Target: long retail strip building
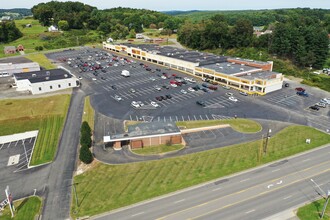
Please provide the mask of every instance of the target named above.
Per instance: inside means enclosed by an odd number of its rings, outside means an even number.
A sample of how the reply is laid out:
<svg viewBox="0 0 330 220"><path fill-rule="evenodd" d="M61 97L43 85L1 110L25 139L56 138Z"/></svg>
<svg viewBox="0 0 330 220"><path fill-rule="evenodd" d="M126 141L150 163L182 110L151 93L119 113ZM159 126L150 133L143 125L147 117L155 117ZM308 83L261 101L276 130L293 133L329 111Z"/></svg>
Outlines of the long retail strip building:
<svg viewBox="0 0 330 220"><path fill-rule="evenodd" d="M281 89L283 82L283 77L282 73L273 72L273 62L271 61L265 62L224 56L220 56L208 53L177 48L169 46L161 46L154 44L141 44L137 45L131 44L114 44L103 42L103 49L120 53L123 53L134 58L149 62L173 69L202 78L206 78L215 83L231 87L231 88L246 92L249 94L262 95Z"/></svg>

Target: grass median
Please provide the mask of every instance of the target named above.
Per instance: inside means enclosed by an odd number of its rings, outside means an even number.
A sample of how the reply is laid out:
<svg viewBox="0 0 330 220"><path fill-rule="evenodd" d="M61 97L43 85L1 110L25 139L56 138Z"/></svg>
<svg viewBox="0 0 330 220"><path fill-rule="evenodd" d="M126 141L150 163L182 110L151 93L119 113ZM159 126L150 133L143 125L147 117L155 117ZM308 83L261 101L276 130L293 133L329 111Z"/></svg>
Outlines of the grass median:
<svg viewBox="0 0 330 220"><path fill-rule="evenodd" d="M43 54L41 53L37 53L39 54L29 54L25 56L28 59L34 62L40 63L38 64L48 70L51 69L55 69L56 67L56 66L52 64L50 60Z"/></svg>
<svg viewBox="0 0 330 220"><path fill-rule="evenodd" d="M262 128L260 124L255 121L247 119L243 119L237 118L239 119L234 119L216 120L212 120L188 121L184 121L176 122L177 126L180 127L187 129L204 127L228 124L235 130L239 132L246 133L254 133L260 131Z"/></svg>
<svg viewBox="0 0 330 220"><path fill-rule="evenodd" d="M24 132L34 130L39 130L38 137L34 149L30 165L37 165L52 161L55 155L67 112L70 101L70 95L59 95L55 96L51 96L43 98L31 99L22 99L0 100L0 112L2 113L0 116L0 136Z"/></svg>
<svg viewBox="0 0 330 220"><path fill-rule="evenodd" d="M300 220L319 220L321 216L323 209L324 204L326 200L325 199L321 199L313 202L298 209L297 216L298 216ZM325 220L330 220L330 207L328 203L328 205L325 214L323 218Z"/></svg>
<svg viewBox="0 0 330 220"><path fill-rule="evenodd" d="M41 206L42 202L40 198L35 196L31 197L20 200L14 202L15 209L16 209L14 218L11 218L11 215L9 207L7 206L4 211L2 216L0 216L0 220L32 220L36 219L36 216L40 214L41 210Z"/></svg>
<svg viewBox="0 0 330 220"><path fill-rule="evenodd" d="M78 210L78 214L72 216L75 217L98 214L158 196L217 178L221 177L295 154L304 151L311 149L330 142L330 135L321 132L313 128L302 126L291 126L284 129L270 138L268 145L268 155L258 158L261 144L261 140L221 148L178 157L154 161L150 161L120 165L105 165L97 162L91 169L80 175L74 178L77 187L77 191L79 208L75 207L74 201L72 204L72 210ZM312 140L310 145L305 143L306 137Z"/></svg>
<svg viewBox="0 0 330 220"><path fill-rule="evenodd" d="M132 149L132 153L133 152L137 154L144 155L151 155L162 154L170 152L179 150L183 148L184 147L182 144L168 145L167 145L163 144L165 145L149 146L137 149Z"/></svg>
<svg viewBox="0 0 330 220"><path fill-rule="evenodd" d="M92 106L91 105L90 100L90 96L86 96L88 97L85 97L84 108L83 116L82 118L82 122L85 121L87 121L92 130L94 129L94 120L95 112Z"/></svg>

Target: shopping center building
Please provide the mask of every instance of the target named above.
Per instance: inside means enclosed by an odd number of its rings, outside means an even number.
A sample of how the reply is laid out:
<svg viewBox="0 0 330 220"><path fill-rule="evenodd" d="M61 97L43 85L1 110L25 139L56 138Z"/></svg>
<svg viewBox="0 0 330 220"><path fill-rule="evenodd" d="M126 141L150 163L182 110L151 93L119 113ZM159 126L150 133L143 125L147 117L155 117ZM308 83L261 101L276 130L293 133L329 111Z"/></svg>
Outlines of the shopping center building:
<svg viewBox="0 0 330 220"><path fill-rule="evenodd" d="M120 53L123 53L134 58L160 65L172 69L178 70L196 77L205 78L210 82L231 87L231 88L246 92L250 94L264 95L268 93L281 89L283 84L283 77L282 73L273 72L273 62L271 61L266 62L236 58L224 56L220 56L209 53L176 48L168 46L161 46L154 44L142 44L138 45L128 44L121 44L119 45L103 42L103 49Z"/></svg>

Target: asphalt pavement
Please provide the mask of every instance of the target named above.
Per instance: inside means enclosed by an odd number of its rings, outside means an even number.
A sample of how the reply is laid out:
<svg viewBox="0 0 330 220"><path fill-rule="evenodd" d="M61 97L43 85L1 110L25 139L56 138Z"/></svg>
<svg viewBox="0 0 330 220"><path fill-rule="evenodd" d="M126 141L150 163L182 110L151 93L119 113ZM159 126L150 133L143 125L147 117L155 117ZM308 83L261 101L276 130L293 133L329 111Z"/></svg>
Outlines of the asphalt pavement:
<svg viewBox="0 0 330 220"><path fill-rule="evenodd" d="M278 219L285 219L293 217L293 211L297 206L307 202L310 202L318 198L322 198L329 187L330 167L329 155L330 153L330 145L309 152L268 164L264 166L253 169L216 180L167 195L143 202L95 217L94 219L171 219L262 219L271 218L283 210L288 210L281 216L276 215Z"/></svg>

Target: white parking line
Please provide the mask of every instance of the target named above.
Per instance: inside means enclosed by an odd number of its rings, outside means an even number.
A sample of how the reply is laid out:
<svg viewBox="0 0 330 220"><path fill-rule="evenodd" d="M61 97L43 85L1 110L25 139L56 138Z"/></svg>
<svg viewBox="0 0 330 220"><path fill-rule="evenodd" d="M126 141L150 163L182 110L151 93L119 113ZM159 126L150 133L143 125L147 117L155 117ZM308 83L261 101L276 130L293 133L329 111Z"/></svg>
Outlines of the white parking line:
<svg viewBox="0 0 330 220"><path fill-rule="evenodd" d="M170 115L170 120L172 123L172 119Z"/></svg>
<svg viewBox="0 0 330 220"><path fill-rule="evenodd" d="M188 114L188 119L190 122L190 118Z"/></svg>
<svg viewBox="0 0 330 220"><path fill-rule="evenodd" d="M223 189L220 187L218 188L211 190L213 191L217 191Z"/></svg>
<svg viewBox="0 0 330 220"><path fill-rule="evenodd" d="M251 210L244 213L247 214L251 213L255 211L255 209Z"/></svg>
<svg viewBox="0 0 330 220"><path fill-rule="evenodd" d="M195 115L194 114L194 119L197 120Z"/></svg>
<svg viewBox="0 0 330 220"><path fill-rule="evenodd" d="M210 120L208 116L206 115L205 115L208 121L209 120Z"/></svg>
<svg viewBox="0 0 330 220"><path fill-rule="evenodd" d="M180 199L182 200L175 201L174 204L175 204L185 201L185 199Z"/></svg>
<svg viewBox="0 0 330 220"><path fill-rule="evenodd" d="M146 212L142 212L132 215L131 216L133 217L144 214Z"/></svg>
<svg viewBox="0 0 330 220"><path fill-rule="evenodd" d="M182 117L182 121L185 121L183 115Z"/></svg>
<svg viewBox="0 0 330 220"><path fill-rule="evenodd" d="M292 195L290 195L288 196L283 198L283 200L284 200L288 199L292 197Z"/></svg>
<svg viewBox="0 0 330 220"><path fill-rule="evenodd" d="M202 116L200 115L199 115L201 120L203 120Z"/></svg>
<svg viewBox="0 0 330 220"><path fill-rule="evenodd" d="M176 116L176 121L178 121L178 117L176 115L175 118Z"/></svg>
<svg viewBox="0 0 330 220"><path fill-rule="evenodd" d="M132 116L130 114L130 119L132 122Z"/></svg>

